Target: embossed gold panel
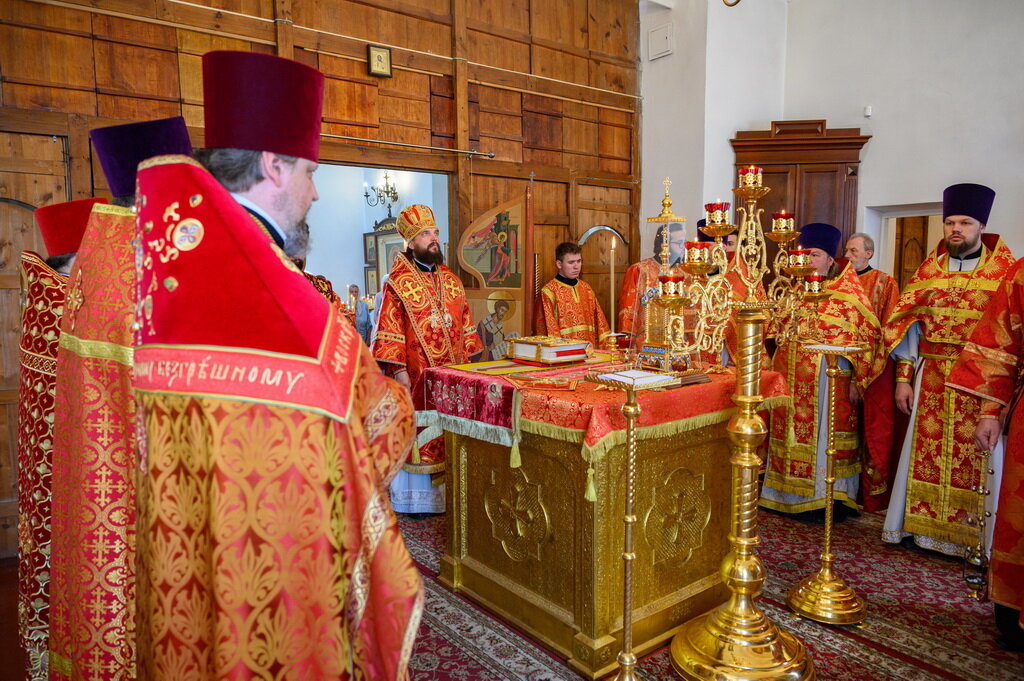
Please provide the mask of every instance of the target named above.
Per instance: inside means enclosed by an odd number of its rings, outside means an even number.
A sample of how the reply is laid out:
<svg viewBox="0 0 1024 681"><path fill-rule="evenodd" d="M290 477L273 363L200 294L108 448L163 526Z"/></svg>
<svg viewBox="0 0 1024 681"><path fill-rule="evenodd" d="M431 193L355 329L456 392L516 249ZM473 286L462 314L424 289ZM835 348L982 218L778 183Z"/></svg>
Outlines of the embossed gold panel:
<svg viewBox="0 0 1024 681"><path fill-rule="evenodd" d="M587 466L577 444L526 433L520 446L522 467L509 468L510 448L449 432L447 436L450 487L447 502L449 536L440 576L443 584L465 595L566 658L571 666L592 680L613 671L622 629L622 566L625 446L616 447L595 465L596 503L584 500ZM724 423L639 443L637 486L637 520L633 638L636 654L644 654L665 642L683 622L724 602L727 592L719 575L719 566L728 550L729 449Z"/></svg>

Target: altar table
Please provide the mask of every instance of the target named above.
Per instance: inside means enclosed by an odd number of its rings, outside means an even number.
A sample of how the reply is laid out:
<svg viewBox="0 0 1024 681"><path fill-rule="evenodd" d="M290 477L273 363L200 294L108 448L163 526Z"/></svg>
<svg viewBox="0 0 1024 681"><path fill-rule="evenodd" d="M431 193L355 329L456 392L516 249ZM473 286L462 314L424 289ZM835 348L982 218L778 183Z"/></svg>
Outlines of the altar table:
<svg viewBox="0 0 1024 681"><path fill-rule="evenodd" d="M623 519L625 504L625 393L579 380L598 365L521 373L497 361L480 365L428 369L424 378L427 410L418 414L418 423L446 434L448 535L439 580L566 658L573 668L592 680L613 670L621 644L623 596ZM729 548L730 452L725 425L734 411L735 376L731 373L713 375L710 383L638 393L641 414L638 422L633 631L634 649L639 656L663 644L683 623L723 602L728 595L718 570ZM764 371L761 384L768 408L788 399L782 375Z"/></svg>

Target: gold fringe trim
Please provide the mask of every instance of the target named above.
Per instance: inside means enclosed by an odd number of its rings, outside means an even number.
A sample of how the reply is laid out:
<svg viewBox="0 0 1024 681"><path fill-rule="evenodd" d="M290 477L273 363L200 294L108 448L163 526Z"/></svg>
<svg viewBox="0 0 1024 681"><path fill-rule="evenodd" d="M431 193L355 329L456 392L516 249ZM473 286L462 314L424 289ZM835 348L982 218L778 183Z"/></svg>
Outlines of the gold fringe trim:
<svg viewBox="0 0 1024 681"><path fill-rule="evenodd" d="M596 502L596 486L594 480L595 471L592 466L588 468L587 475L587 479L584 497L588 502Z"/></svg>
<svg viewBox="0 0 1024 681"><path fill-rule="evenodd" d="M761 507L785 513L797 513L824 508L825 504L824 498L813 500L807 502L795 504L786 504L769 499L763 498L759 502ZM834 500L841 503L855 510L859 510L859 506L844 493L837 491L834 494Z"/></svg>

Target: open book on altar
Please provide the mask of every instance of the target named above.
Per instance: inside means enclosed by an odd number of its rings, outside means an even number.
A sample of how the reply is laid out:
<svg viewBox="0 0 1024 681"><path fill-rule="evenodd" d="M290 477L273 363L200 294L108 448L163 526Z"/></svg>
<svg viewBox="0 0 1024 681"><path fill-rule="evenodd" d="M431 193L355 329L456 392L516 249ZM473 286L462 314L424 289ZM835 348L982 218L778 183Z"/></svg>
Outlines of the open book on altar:
<svg viewBox="0 0 1024 681"><path fill-rule="evenodd" d="M507 353L507 358L514 361L535 364L566 364L585 360L589 354L589 342L552 336L531 336L511 338L507 339L508 346Z"/></svg>

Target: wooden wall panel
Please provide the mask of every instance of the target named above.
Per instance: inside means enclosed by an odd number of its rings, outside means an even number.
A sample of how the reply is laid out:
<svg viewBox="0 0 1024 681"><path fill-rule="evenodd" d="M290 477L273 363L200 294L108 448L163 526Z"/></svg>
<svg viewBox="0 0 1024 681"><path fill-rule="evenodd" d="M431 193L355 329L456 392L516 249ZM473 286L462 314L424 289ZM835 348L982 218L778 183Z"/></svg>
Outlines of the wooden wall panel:
<svg viewBox="0 0 1024 681"><path fill-rule="evenodd" d="M176 31L173 27L147 22L137 21L105 15L94 15L92 23L92 33L96 38L109 40L133 45L175 50L177 43Z"/></svg>
<svg viewBox="0 0 1024 681"><path fill-rule="evenodd" d="M532 49L531 69L533 73L550 78L565 79L579 83L589 83L589 60L583 56L541 46L534 45Z"/></svg>
<svg viewBox="0 0 1024 681"><path fill-rule="evenodd" d="M533 36L537 39L580 49L588 47L589 28L587 0L561 0L557 2L531 2L531 27Z"/></svg>
<svg viewBox="0 0 1024 681"><path fill-rule="evenodd" d="M379 124L378 99L378 91L375 85L328 77L325 81L323 115L325 121L373 126Z"/></svg>
<svg viewBox="0 0 1024 681"><path fill-rule="evenodd" d="M70 114L84 114L95 115L97 108L97 99L94 91L75 90L45 86L22 85L9 82L4 82L2 86L2 97L4 105L15 109L61 111Z"/></svg>
<svg viewBox="0 0 1024 681"><path fill-rule="evenodd" d="M471 24L484 24L490 27L499 27L505 31L529 35L531 26L530 15L532 3L528 0L505 0L501 2L492 2L488 0L468 0L467 5L467 22Z"/></svg>
<svg viewBox="0 0 1024 681"><path fill-rule="evenodd" d="M530 47L525 43L470 29L468 33L468 57L471 61L512 71L528 71L530 67Z"/></svg>
<svg viewBox="0 0 1024 681"><path fill-rule="evenodd" d="M225 10L230 12L266 18L274 18L274 0L188 0L193 4L205 6L217 10Z"/></svg>
<svg viewBox="0 0 1024 681"><path fill-rule="evenodd" d="M180 96L178 82L179 66L176 54L170 51L102 41L94 41L96 76L96 85L100 93L106 94L143 96L170 101L178 101Z"/></svg>
<svg viewBox="0 0 1024 681"><path fill-rule="evenodd" d="M97 113L101 117L136 121L171 117L181 115L181 106L176 100L164 101L154 99L113 96L100 94L97 98L98 102Z"/></svg>
<svg viewBox="0 0 1024 681"><path fill-rule="evenodd" d="M630 10L632 6L636 4L634 0L589 0L588 6L589 16L589 49L594 52L627 61L635 59L636 42L633 34L638 30L639 24L627 18L634 16Z"/></svg>
<svg viewBox="0 0 1024 681"><path fill-rule="evenodd" d="M95 15L85 11L79 11L69 8L38 4L29 0L6 0L0 3L0 21L6 23L55 30L68 33L76 33L82 35L88 35L91 30L91 23Z"/></svg>
<svg viewBox="0 0 1024 681"><path fill-rule="evenodd" d="M95 85L95 70L93 56L92 42L89 38L9 25L0 25L0 61L3 65L4 81L48 86L93 89ZM75 56L62 59L62 55Z"/></svg>

